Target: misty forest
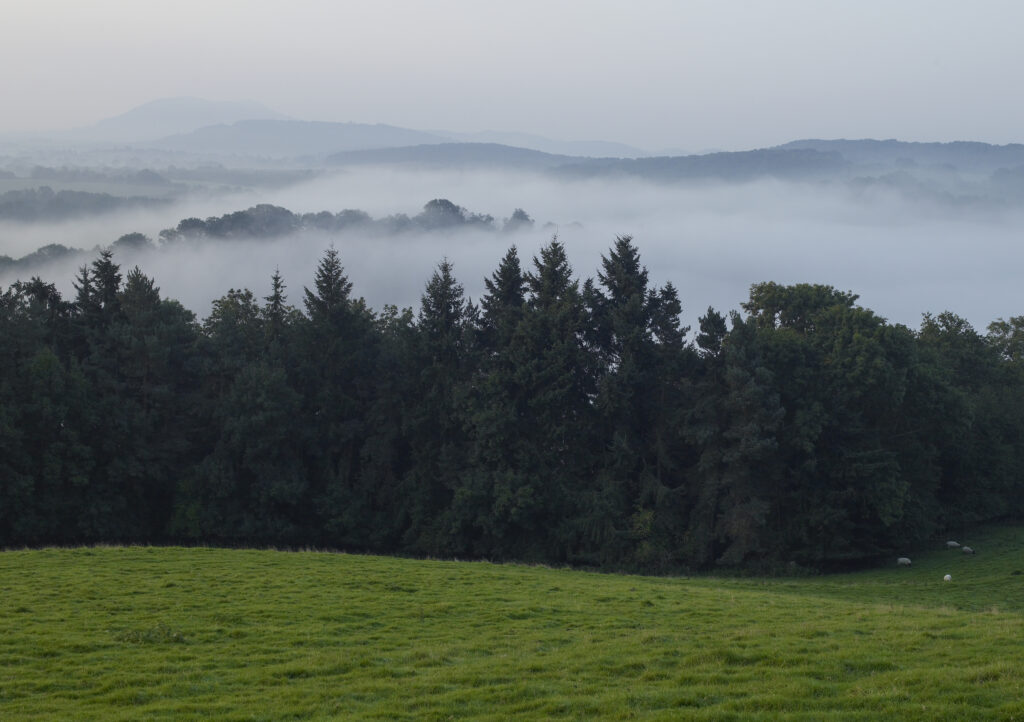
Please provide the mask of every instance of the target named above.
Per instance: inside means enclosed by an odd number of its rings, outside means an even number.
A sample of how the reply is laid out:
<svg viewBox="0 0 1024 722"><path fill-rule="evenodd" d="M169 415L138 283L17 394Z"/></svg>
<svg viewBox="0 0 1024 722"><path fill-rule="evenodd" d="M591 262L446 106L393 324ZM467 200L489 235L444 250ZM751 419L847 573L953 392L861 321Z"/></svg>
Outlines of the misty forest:
<svg viewBox="0 0 1024 722"><path fill-rule="evenodd" d="M75 3L15 2L0 26L0 397L0 720L855 720L1024 719L1024 243L1024 98L1007 81L1024 63L1024 3L744 3L442 2Z"/></svg>
<svg viewBox="0 0 1024 722"><path fill-rule="evenodd" d="M0 546L110 542L318 547L395 554L527 561L661 572L727 567L757 570L828 569L870 561L947 530L1024 512L1024 316L995 321L983 335L955 313L927 314L917 330L889 322L857 303L859 296L827 285L756 283L738 313L707 309L693 330L682 326L681 290L650 282L638 245L630 236L613 237L594 278L579 279L557 234L527 259L510 246L473 302L447 259L425 270L420 309L368 306L333 245L322 254L311 286L295 289L271 267L263 291L226 290L202 321L175 299L165 297L145 270L119 266L118 250L106 249L79 270L72 295L37 277L8 285L0 304Z"/></svg>
<svg viewBox="0 0 1024 722"><path fill-rule="evenodd" d="M57 139L0 139L0 547L124 543L313 548L432 557L505 560L660 573L725 569L755 572L833 570L877 563L932 539L1024 513L1024 316L1018 316L1018 226L1024 218L1024 146L863 140L804 140L746 151L656 155L609 143L558 142L528 135L461 135L388 126L279 119L247 106L168 98Z"/></svg>

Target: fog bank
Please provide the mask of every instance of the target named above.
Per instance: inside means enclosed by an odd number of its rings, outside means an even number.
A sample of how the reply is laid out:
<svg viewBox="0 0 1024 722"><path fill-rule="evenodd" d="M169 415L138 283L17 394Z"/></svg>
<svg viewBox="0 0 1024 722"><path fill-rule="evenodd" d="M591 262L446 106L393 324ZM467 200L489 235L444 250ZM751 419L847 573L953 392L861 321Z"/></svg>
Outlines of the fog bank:
<svg viewBox="0 0 1024 722"><path fill-rule="evenodd" d="M297 213L361 209L378 218L398 213L416 215L431 198L446 198L471 211L503 218L522 207L537 221L533 230L514 234L474 231L405 233L387 237L350 230L339 234L307 233L270 241L216 240L163 247L138 258L118 258L127 267L138 262L168 297L177 298L203 318L211 301L233 288L248 287L262 297L276 268L282 272L292 304L301 306L301 287L311 284L317 261L332 243L339 251L356 293L378 309L387 303L415 307L436 263L447 256L470 297L480 298L484 277L492 273L509 245L515 243L525 264L557 231L580 278L592 277L617 234L633 235L655 285L672 280L682 299L685 323L694 325L710 304L723 312L745 301L750 285L760 281L825 283L860 294L860 303L892 321L916 327L923 312L954 311L982 330L993 319L1024 313L1016 270L1024 254L1019 243L1024 217L1019 211L952 207L902 196L897 190L873 189L868 193L853 193L847 186L766 181L736 185L662 186L628 180L563 182L536 175L469 172L428 173L360 168L288 188L247 192L228 198L194 199L159 213L116 214L58 226L0 226L0 253L17 256L50 241L83 248L108 244L127 232L140 231L153 238L185 216L219 215L263 202L283 206ZM75 263L41 269L43 277L70 293Z"/></svg>

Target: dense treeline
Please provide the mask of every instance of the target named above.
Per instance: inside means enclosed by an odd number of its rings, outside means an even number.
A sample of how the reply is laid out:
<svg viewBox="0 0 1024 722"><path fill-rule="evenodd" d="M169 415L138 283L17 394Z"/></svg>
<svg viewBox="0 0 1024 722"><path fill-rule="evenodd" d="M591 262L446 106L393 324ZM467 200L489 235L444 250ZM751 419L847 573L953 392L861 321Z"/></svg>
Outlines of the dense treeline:
<svg viewBox="0 0 1024 722"><path fill-rule="evenodd" d="M39 278L12 285L0 298L0 545L148 542L323 546L377 552L525 560L656 570L726 566L766 568L789 564L821 568L891 553L942 531L1024 511L1024 316L995 322L983 336L955 314L927 315L916 333L856 305L857 296L825 286L757 284L739 313L705 312L690 341L674 286L652 287L633 240L622 236L603 258L596 279L578 280L556 238L524 267L513 246L487 282L478 306L467 300L450 263L441 262L426 285L419 312L388 307L377 313L355 296L336 250L327 250L298 309L289 304L284 280L275 272L266 298L234 289L218 300L202 324L137 268L124 274L109 250L79 272L73 301Z"/></svg>
<svg viewBox="0 0 1024 722"><path fill-rule="evenodd" d="M230 238L275 238L302 231L320 231L334 233L349 230L357 230L361 233L389 234L470 228L487 231L496 231L500 228L493 216L471 212L447 199L439 198L427 202L420 213L412 217L401 213L375 219L366 212L358 209L346 209L334 214L328 211L297 214L285 208L268 204L259 204L244 210L206 219L190 218L181 220L176 227L162 230L158 236L162 245L187 240L208 240ZM516 208L511 216L503 220L500 227L505 232L532 228L534 221L523 209Z"/></svg>
<svg viewBox="0 0 1024 722"><path fill-rule="evenodd" d="M138 232L124 234L109 247L115 251L141 252L184 242L214 242L226 239L275 239L306 231L316 231L334 234L351 231L367 234L391 235L410 232L451 231L462 229L512 233L533 228L535 221L520 207L499 224L492 215L472 212L446 199L440 198L427 202L420 213L412 217L401 213L375 219L366 212L358 209L346 209L334 214L328 211L298 214L279 206L262 204L216 217L183 219L174 227L160 231L157 242ZM52 261L80 256L87 257L91 252L51 242L18 259L0 254L0 271L10 268L25 276ZM25 198L67 198L75 195L69 191L61 191L55 196L50 188L42 188L37 191L14 191L0 195L0 218L9 215L5 210L7 199L13 196L23 202ZM40 219L52 210L43 209L28 219ZM63 217L56 210L51 217ZM78 193L78 197L97 194Z"/></svg>
<svg viewBox="0 0 1024 722"><path fill-rule="evenodd" d="M43 220L63 220L82 215L106 213L121 209L154 207L164 204L162 200L141 196L125 197L115 196L111 194L62 189L55 192L49 185L36 188L6 191L0 194L0 219L27 222Z"/></svg>

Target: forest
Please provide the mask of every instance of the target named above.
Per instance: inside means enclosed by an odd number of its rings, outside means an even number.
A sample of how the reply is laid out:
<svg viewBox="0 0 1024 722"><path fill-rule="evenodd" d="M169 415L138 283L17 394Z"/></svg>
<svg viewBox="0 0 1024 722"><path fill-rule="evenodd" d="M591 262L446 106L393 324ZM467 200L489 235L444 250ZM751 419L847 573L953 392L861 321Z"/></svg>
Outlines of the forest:
<svg viewBox="0 0 1024 722"><path fill-rule="evenodd" d="M113 251L141 252L184 242L214 242L227 239L266 240L286 237L306 231L321 231L335 234L354 229L363 235L385 236L406 233L469 229L487 232L512 232L531 229L535 222L523 209L517 208L499 223L494 217L488 214L472 212L444 198L437 198L425 203L421 212L413 216L400 213L376 219L361 209L346 209L336 213L325 211L297 214L285 208L268 204L258 204L247 209L201 219L193 217L182 219L176 226L160 230L157 243L140 232L126 233L108 246ZM55 243L49 243L18 259L0 254L0 272L11 270L20 275L34 274L54 260L88 257L92 252ZM52 190L44 187L36 191L17 192L18 197L53 197ZM0 217L4 216L4 200L15 193L0 194Z"/></svg>
<svg viewBox="0 0 1024 722"><path fill-rule="evenodd" d="M670 283L654 288L632 237L619 236L603 256L596 278L578 279L557 236L526 262L510 247L473 303L447 260L439 263L425 285L419 309L371 308L356 295L335 247L322 254L313 286L292 297L280 273L269 274L267 296L231 288L203 321L161 291L139 267L123 271L109 248L78 272L73 299L39 277L12 284L0 297L0 547L120 543L311 547L403 555L508 560L654 572L732 568L756 571L833 569L871 562L941 534L1024 512L1024 316L996 320L982 335L955 313L925 314L918 330L891 323L857 304L858 296L826 285L755 283L738 313L707 309L694 330L682 326L680 292Z"/></svg>

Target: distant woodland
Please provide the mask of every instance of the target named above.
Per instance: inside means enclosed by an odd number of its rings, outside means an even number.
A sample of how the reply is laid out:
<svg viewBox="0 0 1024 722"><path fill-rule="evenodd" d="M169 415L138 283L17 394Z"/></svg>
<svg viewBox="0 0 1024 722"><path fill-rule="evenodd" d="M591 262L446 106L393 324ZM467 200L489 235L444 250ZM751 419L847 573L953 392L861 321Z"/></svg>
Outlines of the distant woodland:
<svg viewBox="0 0 1024 722"><path fill-rule="evenodd" d="M739 312L725 316L709 308L692 331L680 326L681 300L674 286L652 287L633 239L619 236L605 255L596 278L578 280L557 237L525 263L511 247L489 279L478 306L468 301L450 263L439 264L425 285L419 312L390 306L376 312L357 297L334 248L322 255L313 286L291 294L280 274L269 275L266 295L229 289L203 321L161 292L141 269L122 270L109 249L79 271L72 299L39 278L13 284L0 296L0 546L109 542L309 546L381 553L527 561L658 572L726 567L756 570L830 569L899 553L941 532L1024 512L1024 316L995 321L983 335L955 314L926 315L918 330L891 324L857 304L857 296L828 286L756 284Z"/></svg>
<svg viewBox="0 0 1024 722"><path fill-rule="evenodd" d="M153 207L160 205L161 201L152 198L138 197L125 198L104 193L68 190L54 191L49 185L32 189L8 191L0 194L0 219L27 222L64 220L86 215L105 213L128 208Z"/></svg>
<svg viewBox="0 0 1024 722"><path fill-rule="evenodd" d="M410 232L450 231L464 229L510 232L533 228L535 221L522 208L516 208L509 217L499 222L489 214L474 213L445 198L430 200L417 215L411 216L401 213L375 219L363 210L347 209L334 213L328 211L298 214L280 206L262 204L220 216L182 219L175 227L162 230L156 242L138 231L123 235L111 244L112 250L138 252L182 242L202 242L229 239L258 240L279 238L305 231L316 231L335 234L347 231L358 231L363 234L389 235ZM0 271L12 268L24 276L53 261L83 255L90 252L54 243L46 245L18 259L0 254ZM66 196L67 192L54 195L49 189L21 192L22 197L39 196L53 198ZM3 199L11 193L0 195L0 217L3 212ZM78 194L91 197L98 194Z"/></svg>

